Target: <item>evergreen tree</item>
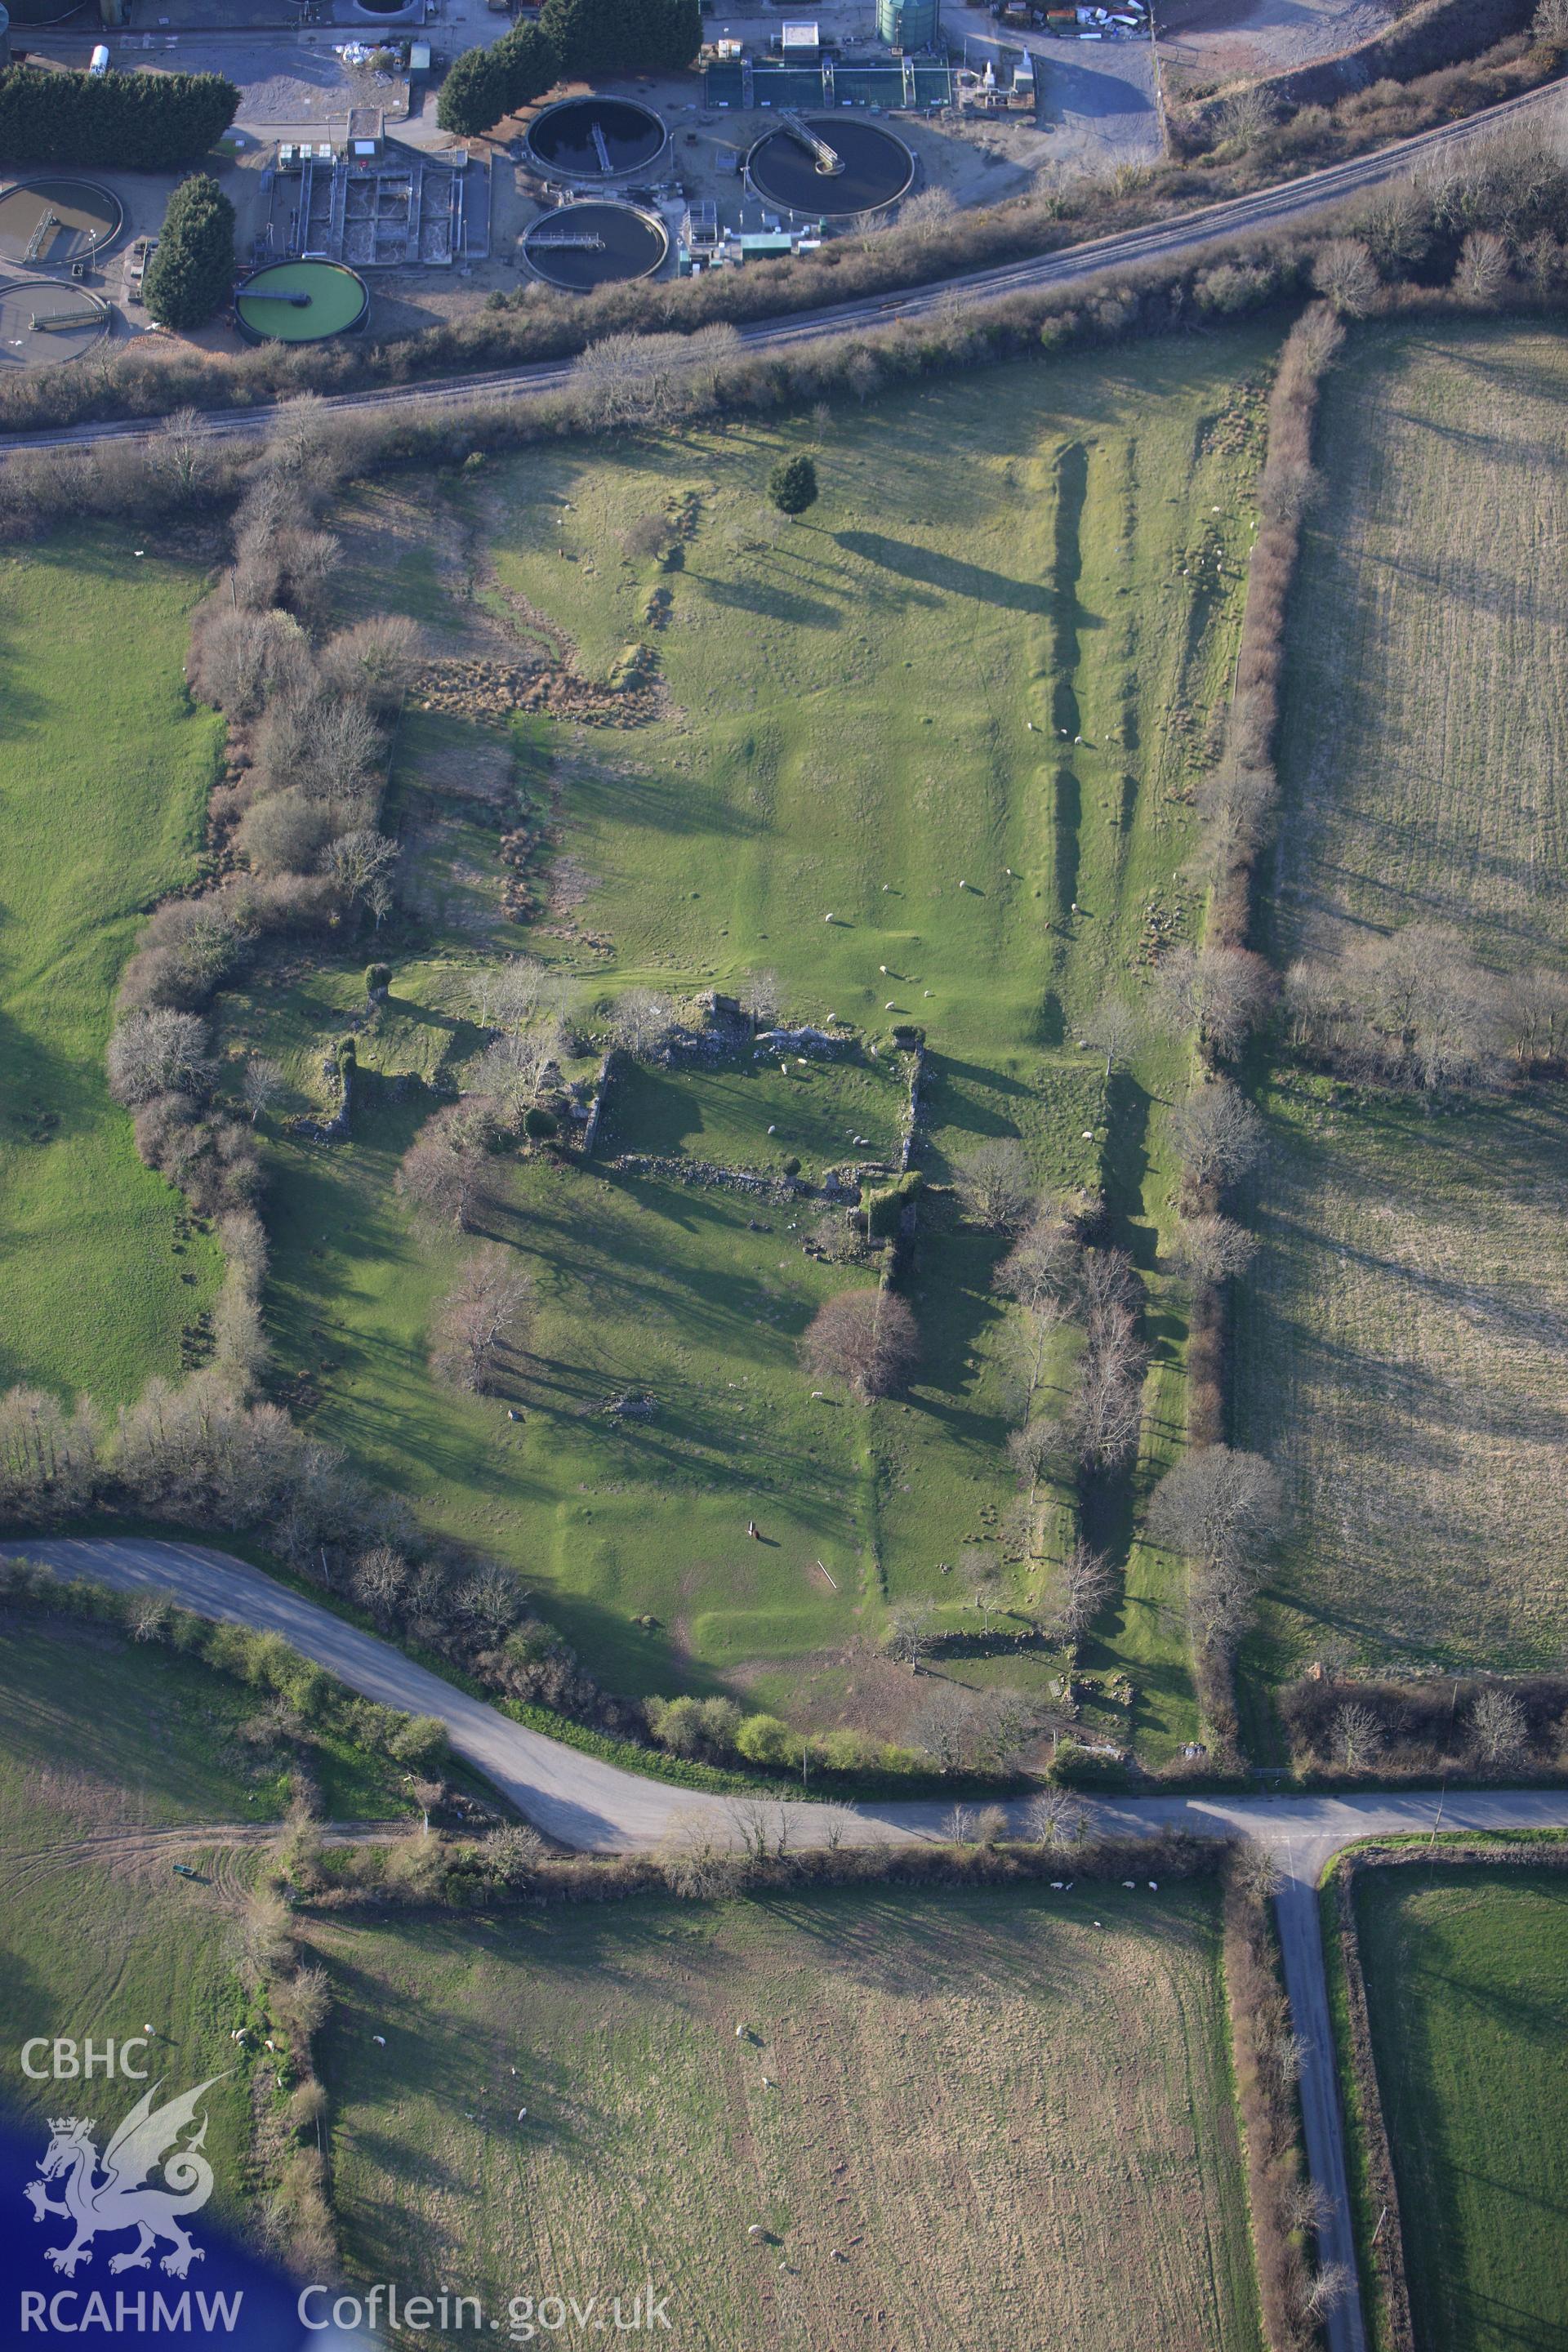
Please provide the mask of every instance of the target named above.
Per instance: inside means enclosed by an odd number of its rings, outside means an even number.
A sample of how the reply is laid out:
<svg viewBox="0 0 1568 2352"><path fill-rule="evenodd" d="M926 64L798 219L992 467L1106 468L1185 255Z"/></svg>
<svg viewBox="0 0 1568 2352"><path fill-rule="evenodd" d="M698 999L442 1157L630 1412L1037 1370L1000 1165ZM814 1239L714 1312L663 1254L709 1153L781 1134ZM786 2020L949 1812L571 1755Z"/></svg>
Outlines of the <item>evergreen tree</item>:
<svg viewBox="0 0 1568 2352"><path fill-rule="evenodd" d="M553 41L539 24L523 22L489 47L470 47L456 60L443 86L437 104L437 121L441 127L459 136L479 136L502 119L543 94L560 76L560 57Z"/></svg>
<svg viewBox="0 0 1568 2352"><path fill-rule="evenodd" d="M768 495L775 509L791 517L797 517L816 502L818 496L817 478L814 462L810 457L802 455L783 459L773 469L768 480Z"/></svg>
<svg viewBox="0 0 1568 2352"><path fill-rule="evenodd" d="M539 23L555 45L566 73L589 77L657 69L681 70L692 62L701 40L700 0L544 0Z"/></svg>
<svg viewBox="0 0 1568 2352"><path fill-rule="evenodd" d="M232 121L240 98L236 85L218 75L49 72L23 65L0 73L0 155L7 165L60 163L163 171L193 164L206 153Z"/></svg>
<svg viewBox="0 0 1568 2352"><path fill-rule="evenodd" d="M146 271L143 293L148 312L160 325L187 331L205 323L225 302L235 278L235 207L212 177L202 173L184 181L171 197L157 245Z"/></svg>

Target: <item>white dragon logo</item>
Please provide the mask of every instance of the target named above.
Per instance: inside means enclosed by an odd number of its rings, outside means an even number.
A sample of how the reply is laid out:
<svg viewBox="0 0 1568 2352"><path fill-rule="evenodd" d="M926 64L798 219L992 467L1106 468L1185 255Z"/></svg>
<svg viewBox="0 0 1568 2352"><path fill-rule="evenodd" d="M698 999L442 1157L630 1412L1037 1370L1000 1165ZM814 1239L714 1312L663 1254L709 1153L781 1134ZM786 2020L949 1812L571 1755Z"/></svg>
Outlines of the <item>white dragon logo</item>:
<svg viewBox="0 0 1568 2352"><path fill-rule="evenodd" d="M38 2222L56 2216L73 2222L75 2233L70 2244L44 2250L54 2269L71 2276L83 2260L90 2261L92 2238L134 2228L139 2233L135 2248L110 2258L110 2273L148 2266L154 2243L167 2240L174 2249L161 2262L163 2271L184 2278L192 2261L205 2258L181 2226L178 2217L199 2210L213 2193L214 2171L200 2151L207 2131L205 2116L195 2137L184 2148L175 2146L182 2132L195 2120L197 2104L219 2076L154 2109L153 2102L162 2084L154 2084L121 2123L100 2160L89 2119L69 2116L49 2118L50 2141L39 2166L39 2178L26 2184L24 2192ZM48 2199L44 2183L63 2179L62 2201ZM145 2185L161 2162L165 2187Z"/></svg>

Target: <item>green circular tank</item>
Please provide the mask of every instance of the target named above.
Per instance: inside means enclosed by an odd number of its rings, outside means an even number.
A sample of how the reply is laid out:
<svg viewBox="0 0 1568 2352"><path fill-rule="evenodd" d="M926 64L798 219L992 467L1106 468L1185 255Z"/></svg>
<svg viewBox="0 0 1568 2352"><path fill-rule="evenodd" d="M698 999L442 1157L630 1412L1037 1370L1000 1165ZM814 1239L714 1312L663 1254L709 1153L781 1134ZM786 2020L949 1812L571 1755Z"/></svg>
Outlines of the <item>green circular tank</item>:
<svg viewBox="0 0 1568 2352"><path fill-rule="evenodd" d="M319 341L360 329L367 317L370 297L365 281L352 268L338 263L312 260L269 263L254 272L238 289L234 306L240 331L252 342L272 340L300 344Z"/></svg>

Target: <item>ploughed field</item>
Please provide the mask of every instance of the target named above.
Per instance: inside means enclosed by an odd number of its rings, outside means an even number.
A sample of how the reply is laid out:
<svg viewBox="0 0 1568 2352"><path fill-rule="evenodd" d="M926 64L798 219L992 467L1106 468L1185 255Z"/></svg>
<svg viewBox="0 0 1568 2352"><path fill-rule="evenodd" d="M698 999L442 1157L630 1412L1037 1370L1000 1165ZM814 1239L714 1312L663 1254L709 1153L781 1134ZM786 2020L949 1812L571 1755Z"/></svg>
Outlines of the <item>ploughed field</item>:
<svg viewBox="0 0 1568 2352"><path fill-rule="evenodd" d="M1277 1147L1255 1201L1263 1249L1239 1300L1233 1392L1238 1440L1276 1454L1287 1469L1296 1513L1271 1623L1279 1667L1336 1643L1367 1661L1397 1656L1521 1665L1551 1662L1568 1631L1563 1449L1568 1435L1568 1094L1548 1083L1499 1103L1400 1103L1282 1069L1265 1097ZM1274 944L1281 961L1415 919L1452 924L1494 970L1562 961L1568 858L1568 611L1561 558L1568 515L1563 420L1568 362L1561 339L1530 326L1363 329L1326 384L1318 446L1326 490L1310 525L1290 617Z"/></svg>
<svg viewBox="0 0 1568 2352"><path fill-rule="evenodd" d="M321 2063L337 2109L333 2197L353 2274L478 2294L489 2314L521 2294L630 2299L649 2278L667 2302L675 2352L735 2352L742 2347L1005 2345L1028 2352L1064 2343L1119 2352L1134 2337L1183 2352L1249 2352L1259 2342L1226 2040L1215 1891L1195 1882L1176 1888L915 1894L866 1887L803 1898L695 1905L652 1899L447 1921L321 1922L312 1934L337 1995Z"/></svg>

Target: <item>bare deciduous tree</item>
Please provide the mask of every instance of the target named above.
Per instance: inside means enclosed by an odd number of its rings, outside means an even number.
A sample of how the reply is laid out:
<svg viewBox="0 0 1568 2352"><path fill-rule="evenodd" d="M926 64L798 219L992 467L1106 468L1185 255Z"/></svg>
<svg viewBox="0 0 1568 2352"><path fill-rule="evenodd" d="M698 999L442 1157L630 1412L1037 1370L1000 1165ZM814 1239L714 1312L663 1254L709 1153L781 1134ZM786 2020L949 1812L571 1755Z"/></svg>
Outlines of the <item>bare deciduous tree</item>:
<svg viewBox="0 0 1568 2352"><path fill-rule="evenodd" d="M1079 1389L1068 1416L1084 1466L1099 1471L1112 1468L1130 1458L1136 1446L1142 1424L1143 1379L1149 1360L1149 1349L1138 1335L1135 1310L1117 1298L1097 1305L1086 1323L1088 1343L1079 1364ZM1086 1260L1113 1255L1086 1252Z"/></svg>
<svg viewBox="0 0 1568 2352"><path fill-rule="evenodd" d="M1215 1052L1228 1058L1237 1054L1267 1018L1279 990L1276 976L1265 959L1247 950L1232 948L1193 950L1185 947L1176 950L1159 966L1158 980L1162 1006L1171 1024L1180 1030L1195 1028Z"/></svg>
<svg viewBox="0 0 1568 2352"><path fill-rule="evenodd" d="M521 1599L515 1580L498 1564L492 1561L458 1587L454 1598L457 1610L491 1641L498 1640L517 1623L521 1612Z"/></svg>
<svg viewBox="0 0 1568 2352"><path fill-rule="evenodd" d="M668 519L664 515L644 514L635 518L616 534L624 553L631 560L649 560L660 556L670 536L670 528Z"/></svg>
<svg viewBox="0 0 1568 2352"><path fill-rule="evenodd" d="M642 1060L652 1056L663 1046L671 1028L671 1014L666 1003L647 988L634 988L625 992L616 1003L612 1032L616 1046L634 1059Z"/></svg>
<svg viewBox="0 0 1568 2352"><path fill-rule="evenodd" d="M1306 2315L1314 2319L1326 2317L1343 2304L1353 2290L1354 2279L1349 2266L1343 2263L1331 2263L1319 2270L1312 2278L1305 2305Z"/></svg>
<svg viewBox="0 0 1568 2352"><path fill-rule="evenodd" d="M942 1683L933 1689L911 1731L912 1740L944 1772L957 1770L1005 1769L1013 1765L1032 1734L1037 1712L1027 1695L1002 1686L975 1691L959 1684Z"/></svg>
<svg viewBox="0 0 1568 2352"><path fill-rule="evenodd" d="M352 1589L355 1599L382 1622L395 1619L410 1585L410 1567L403 1555L391 1546L378 1544L362 1554L355 1565L352 1580Z"/></svg>
<svg viewBox="0 0 1568 2352"><path fill-rule="evenodd" d="M693 368L705 355L690 349L690 339L678 334L616 332L587 346L574 364L571 384L594 416L606 425L669 420L689 404Z"/></svg>
<svg viewBox="0 0 1568 2352"><path fill-rule="evenodd" d="M1116 1065L1125 1062L1136 1048L1142 1024L1137 1010L1121 996L1108 992L1086 1024L1083 1034L1088 1044L1104 1057L1104 1076L1109 1080Z"/></svg>
<svg viewBox="0 0 1568 2352"><path fill-rule="evenodd" d="M1329 240L1318 252L1312 266L1312 284L1342 317L1362 318L1376 304L1381 291L1381 279L1367 247L1356 238L1342 237Z"/></svg>
<svg viewBox="0 0 1568 2352"><path fill-rule="evenodd" d="M659 1849L657 1860L670 1892L685 1899L710 1900L730 1892L736 1885L740 1871L740 1858L731 1845L716 1835L704 1820L700 1817L681 1822Z"/></svg>
<svg viewBox="0 0 1568 2352"><path fill-rule="evenodd" d="M1020 1480L1033 1495L1043 1478L1065 1475L1071 1466L1073 1452L1071 1433L1060 1419L1039 1415L1009 1433L1006 1443L1009 1457Z"/></svg>
<svg viewBox="0 0 1568 2352"><path fill-rule="evenodd" d="M839 1381L865 1401L887 1394L906 1381L918 1358L918 1333L913 1314L904 1300L879 1286L840 1292L824 1303L801 1342L805 1362L813 1375Z"/></svg>
<svg viewBox="0 0 1568 2352"><path fill-rule="evenodd" d="M449 1385L474 1393L484 1393L492 1386L504 1359L525 1344L533 1298L533 1284L510 1251L491 1246L474 1254L441 1304L433 1331L432 1369Z"/></svg>
<svg viewBox="0 0 1568 2352"><path fill-rule="evenodd" d="M1178 1270L1194 1283L1215 1284L1245 1273L1256 1256L1258 1237L1233 1220L1215 1213L1183 1220L1178 1227L1172 1256Z"/></svg>
<svg viewBox="0 0 1568 2352"><path fill-rule="evenodd" d="M280 1097L285 1087L284 1074L277 1063L264 1056L253 1055L247 1059L242 1079L242 1095L255 1126L263 1112L269 1110Z"/></svg>
<svg viewBox="0 0 1568 2352"><path fill-rule="evenodd" d="M889 1613L882 1638L883 1646L889 1656L909 1666L912 1674L918 1674L921 1662L929 1653L931 1641L931 1609L925 1605L910 1603L895 1607Z"/></svg>
<svg viewBox="0 0 1568 2352"><path fill-rule="evenodd" d="M1226 100L1220 110L1217 126L1222 141L1246 152L1256 145L1274 125L1273 110L1262 89L1256 83L1245 86Z"/></svg>
<svg viewBox="0 0 1568 2352"><path fill-rule="evenodd" d="M1284 2197L1284 2213L1288 2226L1306 2235L1316 2235L1325 2227L1333 2211L1331 2201L1321 2184L1302 2174L1291 2183Z"/></svg>
<svg viewBox="0 0 1568 2352"><path fill-rule="evenodd" d="M1558 1063L1568 1051L1568 975L1541 965L1510 975L1501 1010L1510 1049L1525 1068Z"/></svg>
<svg viewBox="0 0 1568 2352"><path fill-rule="evenodd" d="M361 827L339 836L329 845L322 859L322 869L332 887L351 908L365 899L375 882L389 877L402 853L397 844L373 828Z"/></svg>
<svg viewBox="0 0 1568 2352"><path fill-rule="evenodd" d="M1109 1557L1079 1540L1062 1562L1054 1594L1047 1609L1047 1624L1054 1639L1073 1644L1082 1640L1113 1592L1116 1580Z"/></svg>
<svg viewBox="0 0 1568 2352"><path fill-rule="evenodd" d="M481 1849L481 1862L487 1876L498 1884L513 1888L527 1885L548 1853L545 1843L538 1831L527 1824L506 1824L489 1833Z"/></svg>
<svg viewBox="0 0 1568 2352"><path fill-rule="evenodd" d="M319 676L325 686L335 692L361 698L373 708L389 712L396 709L414 672L422 647L418 625L404 614L374 614L332 635L322 648L318 662Z"/></svg>
<svg viewBox="0 0 1568 2352"><path fill-rule="evenodd" d="M1032 1215L994 1277L997 1290L1028 1308L1063 1312L1077 1295L1083 1245L1072 1224L1058 1206L1042 1204Z"/></svg>
<svg viewBox="0 0 1568 2352"><path fill-rule="evenodd" d="M1372 1708L1361 1703L1348 1702L1337 1708L1329 1727L1333 1756L1344 1769L1358 1769L1373 1762L1383 1749L1384 1735L1382 1724Z"/></svg>
<svg viewBox="0 0 1568 2352"><path fill-rule="evenodd" d="M1192 1180L1201 1183L1232 1184L1255 1168L1263 1158L1267 1145L1266 1129L1258 1112L1228 1080L1219 1079L1194 1088L1171 1116L1170 1137Z"/></svg>
<svg viewBox="0 0 1568 2352"><path fill-rule="evenodd" d="M395 1181L395 1189L417 1212L437 1222L466 1231L487 1193L489 1160L487 1139L488 1115L468 1105L453 1105L437 1113L428 1120L405 1153Z"/></svg>
<svg viewBox="0 0 1568 2352"><path fill-rule="evenodd" d="M1215 1445L1190 1453L1162 1480L1151 1501L1147 1527L1151 1538L1189 1557L1189 1607L1195 1640L1205 1649L1228 1652L1247 1628L1262 1579L1260 1561L1282 1529L1284 1511L1283 1483L1272 1464L1256 1454Z"/></svg>
<svg viewBox="0 0 1568 2352"><path fill-rule="evenodd" d="M1493 1685L1480 1691L1469 1712L1469 1740L1478 1758L1490 1767L1515 1761L1526 1752L1529 1744L1528 1719L1523 1706L1516 1695Z"/></svg>
<svg viewBox="0 0 1568 2352"><path fill-rule="evenodd" d="M1284 1522L1284 1483L1274 1465L1259 1454L1216 1445L1190 1451L1161 1481L1151 1501L1147 1524L1152 1539L1194 1559L1224 1561L1256 1557L1278 1540Z"/></svg>
<svg viewBox="0 0 1568 2352"><path fill-rule="evenodd" d="M1027 1156L1021 1141L1015 1138L994 1138L975 1145L955 1165L955 1186L966 1213L978 1223L996 1230L1020 1224L1032 1204L1034 1191Z"/></svg>
<svg viewBox="0 0 1568 2352"><path fill-rule="evenodd" d="M170 414L146 446L149 473L181 504L194 503L205 493L216 475L216 453L207 420L195 409L186 406Z"/></svg>
<svg viewBox="0 0 1568 2352"><path fill-rule="evenodd" d="M1082 1801L1067 1790L1049 1786L1029 1801L1025 1811L1025 1832L1029 1840L1046 1851L1062 1851L1079 1843L1086 1833L1089 1817Z"/></svg>
<svg viewBox="0 0 1568 2352"><path fill-rule="evenodd" d="M482 967L472 982L472 999L479 1025L510 1034L524 1030L540 1016L558 1022L564 1009L560 981L548 966L529 957L515 957L500 964Z"/></svg>
<svg viewBox="0 0 1568 2352"><path fill-rule="evenodd" d="M207 1024L196 1014L157 1007L129 1013L111 1034L106 1055L109 1087L116 1101L132 1108L163 1094L203 1095L211 1086L215 1067L207 1054Z"/></svg>
<svg viewBox="0 0 1568 2352"><path fill-rule="evenodd" d="M1462 299L1482 308L1497 301L1508 284L1510 271L1509 249L1502 237L1489 230L1473 230L1465 238L1456 268L1453 285Z"/></svg>

